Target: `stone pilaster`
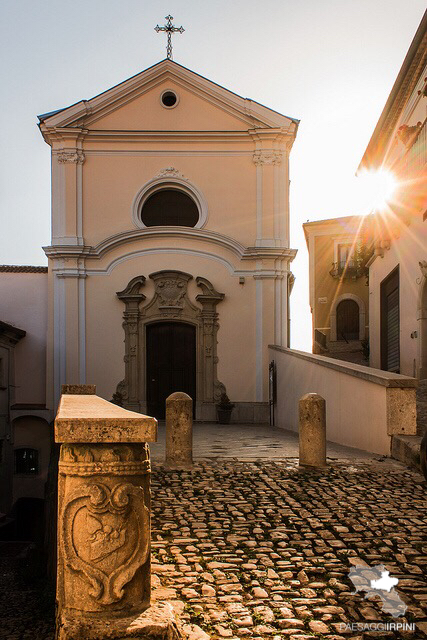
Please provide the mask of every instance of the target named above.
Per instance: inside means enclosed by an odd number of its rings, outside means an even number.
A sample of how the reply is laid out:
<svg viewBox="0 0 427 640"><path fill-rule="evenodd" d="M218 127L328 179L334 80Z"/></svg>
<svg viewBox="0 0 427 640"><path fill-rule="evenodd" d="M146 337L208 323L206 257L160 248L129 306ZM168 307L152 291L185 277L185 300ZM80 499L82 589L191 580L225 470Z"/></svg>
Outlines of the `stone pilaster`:
<svg viewBox="0 0 427 640"><path fill-rule="evenodd" d="M138 364L139 344L139 326L140 314L139 305L145 299L145 295L139 292L140 287L144 285L146 280L144 276L138 276L129 282L128 286L122 292L117 292L117 296L125 303L125 310L123 314L124 321L123 326L125 333L125 378L119 389L121 394L124 405L128 408L136 411L140 410L139 393L139 368Z"/></svg>
<svg viewBox="0 0 427 640"><path fill-rule="evenodd" d="M204 378L203 402L213 402L217 399L215 397L215 389L217 385L217 365L218 361L217 352L217 332L219 327L216 309L217 304L224 299L224 294L218 292L208 280L197 276L196 281L197 285L201 288L203 293L196 296L196 300L202 305L202 310L200 314L202 334L202 351Z"/></svg>

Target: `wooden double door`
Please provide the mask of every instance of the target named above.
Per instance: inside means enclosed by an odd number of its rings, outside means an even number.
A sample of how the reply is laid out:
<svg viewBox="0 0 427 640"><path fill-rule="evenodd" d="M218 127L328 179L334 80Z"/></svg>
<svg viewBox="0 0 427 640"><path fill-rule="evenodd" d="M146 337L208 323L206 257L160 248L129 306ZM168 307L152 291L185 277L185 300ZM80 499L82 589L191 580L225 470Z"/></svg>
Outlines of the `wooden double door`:
<svg viewBox="0 0 427 640"><path fill-rule="evenodd" d="M160 419L165 419L165 401L168 396L177 391L187 393L193 400L193 413L195 409L196 393L196 326L180 322L161 322L146 325L146 369L147 391L147 414Z"/></svg>

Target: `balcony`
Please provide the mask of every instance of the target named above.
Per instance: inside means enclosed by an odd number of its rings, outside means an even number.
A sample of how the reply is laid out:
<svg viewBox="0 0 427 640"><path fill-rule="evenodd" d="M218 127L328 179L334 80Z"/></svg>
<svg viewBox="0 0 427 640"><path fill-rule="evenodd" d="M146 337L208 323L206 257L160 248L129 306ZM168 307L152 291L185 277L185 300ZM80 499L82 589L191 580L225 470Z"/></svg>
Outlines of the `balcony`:
<svg viewBox="0 0 427 640"><path fill-rule="evenodd" d="M352 262L341 261L332 263L332 268L329 272L332 277L338 279L356 279L368 275L369 269L363 264L356 264Z"/></svg>

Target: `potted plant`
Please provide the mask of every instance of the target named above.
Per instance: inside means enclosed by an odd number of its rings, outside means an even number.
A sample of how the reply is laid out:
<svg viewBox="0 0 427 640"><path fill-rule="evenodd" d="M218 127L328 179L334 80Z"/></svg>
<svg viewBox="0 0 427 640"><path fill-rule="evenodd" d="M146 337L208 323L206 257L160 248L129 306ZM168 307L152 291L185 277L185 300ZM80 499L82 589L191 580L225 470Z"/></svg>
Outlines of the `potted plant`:
<svg viewBox="0 0 427 640"><path fill-rule="evenodd" d="M225 392L222 392L220 398L220 399L217 405L217 412L218 422L221 424L230 424L231 414L233 409L235 405L229 401L230 400Z"/></svg>

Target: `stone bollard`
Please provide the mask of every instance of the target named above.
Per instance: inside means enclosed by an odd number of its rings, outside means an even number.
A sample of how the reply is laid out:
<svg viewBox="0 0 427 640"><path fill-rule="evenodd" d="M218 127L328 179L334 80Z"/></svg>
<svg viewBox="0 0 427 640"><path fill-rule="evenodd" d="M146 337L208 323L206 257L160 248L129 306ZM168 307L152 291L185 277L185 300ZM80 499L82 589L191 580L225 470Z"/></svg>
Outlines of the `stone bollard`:
<svg viewBox="0 0 427 640"><path fill-rule="evenodd" d="M148 442L157 441L157 419L123 409L95 395L94 386L64 386L55 424L55 441L61 444L59 467L58 496L57 640L145 638L155 619L159 634L149 638L178 638L175 619L160 603L150 607L150 464Z"/></svg>
<svg viewBox="0 0 427 640"><path fill-rule="evenodd" d="M322 467L326 466L326 404L324 398L315 393L308 393L299 400L299 466Z"/></svg>
<svg viewBox="0 0 427 640"><path fill-rule="evenodd" d="M166 454L165 467L172 469L187 469L191 468L193 463L192 452L192 433L193 411L193 402L190 396L182 392L175 392L166 399Z"/></svg>

